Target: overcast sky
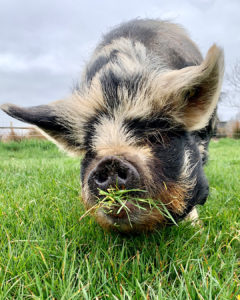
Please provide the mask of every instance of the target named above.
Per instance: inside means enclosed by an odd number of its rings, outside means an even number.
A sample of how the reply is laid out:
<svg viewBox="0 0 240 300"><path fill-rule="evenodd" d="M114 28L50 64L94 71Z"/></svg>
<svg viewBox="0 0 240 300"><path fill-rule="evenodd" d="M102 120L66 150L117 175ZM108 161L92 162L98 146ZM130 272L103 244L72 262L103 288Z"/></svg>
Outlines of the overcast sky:
<svg viewBox="0 0 240 300"><path fill-rule="evenodd" d="M83 67L103 34L115 25L136 17L147 18L158 18L175 22L185 27L194 41L199 45L201 52L205 55L209 47L215 42L225 49L226 72L230 73L233 65L240 57L240 0L177 0L94 0L43 0L39 1L27 0L0 0L0 104L9 102L25 106L47 103L64 97L70 94L73 86L80 76ZM232 109L224 105L220 105L219 115L222 120L228 120L236 114L236 109ZM0 125L11 120L4 115L0 114Z"/></svg>

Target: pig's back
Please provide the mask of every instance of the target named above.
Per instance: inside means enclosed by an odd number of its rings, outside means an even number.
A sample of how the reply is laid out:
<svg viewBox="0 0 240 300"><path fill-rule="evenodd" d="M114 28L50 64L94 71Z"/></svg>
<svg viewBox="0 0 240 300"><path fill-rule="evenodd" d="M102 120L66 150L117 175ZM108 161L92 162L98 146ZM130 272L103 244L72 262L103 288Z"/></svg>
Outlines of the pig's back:
<svg viewBox="0 0 240 300"><path fill-rule="evenodd" d="M163 21L144 19L145 20L136 19L121 25L112 30L103 37L103 40L100 44L97 49L99 49L121 38L125 38L142 43L146 48L150 55L152 55L161 60L166 67L170 69L180 69L188 66L199 65L202 61L202 56L196 45L190 40L185 31L178 25Z"/></svg>

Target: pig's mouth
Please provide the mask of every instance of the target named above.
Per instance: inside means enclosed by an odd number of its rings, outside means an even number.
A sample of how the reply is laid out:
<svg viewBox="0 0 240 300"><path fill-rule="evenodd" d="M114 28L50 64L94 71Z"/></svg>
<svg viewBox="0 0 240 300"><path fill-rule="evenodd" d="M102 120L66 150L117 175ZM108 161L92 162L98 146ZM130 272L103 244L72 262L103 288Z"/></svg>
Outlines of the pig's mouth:
<svg viewBox="0 0 240 300"><path fill-rule="evenodd" d="M97 211L99 207L104 214L106 216L117 222L124 222L129 221L130 224L134 216L141 214L143 211L147 211L147 201L139 197L146 191L136 189L134 190L121 190L116 187L115 188L111 188L106 191L99 191L99 193L102 198L98 198Z"/></svg>
<svg viewBox="0 0 240 300"><path fill-rule="evenodd" d="M100 189L98 197L95 195L88 199L87 206L88 210L84 215L90 213L95 216L97 221L104 229L117 231L127 233L135 232L136 233L144 231L153 231L158 225L161 226L170 222L171 224L176 223L168 209L167 205L161 202L159 198L149 198L149 193L145 190L123 190L119 189L115 186L114 188L110 188L105 191Z"/></svg>
<svg viewBox="0 0 240 300"><path fill-rule="evenodd" d="M115 188L111 188L106 191L99 191L100 197L97 201L96 208L94 213L98 221L103 227L111 229L115 228L123 232L143 231L142 230L152 231L157 224L177 224L167 205L162 202L161 199L156 199L148 198L148 194L147 191L138 189L126 190L121 190L116 187Z"/></svg>
<svg viewBox="0 0 240 300"><path fill-rule="evenodd" d="M135 207L131 202L127 201L123 201L123 203L122 205L118 204L110 207L104 207L104 205L103 204L103 209L105 213L106 214L111 216L115 218L123 218L128 216L126 215L133 213L136 208Z"/></svg>
<svg viewBox="0 0 240 300"><path fill-rule="evenodd" d="M140 217L142 214L142 209L135 205L130 201L126 201L123 208L121 205L118 205L113 208L109 208L103 207L99 209L96 213L101 219L102 223L107 225L108 224L109 225L105 227L111 226L108 228L114 229L114 228L121 231L130 231L135 227L138 222L139 224Z"/></svg>
<svg viewBox="0 0 240 300"><path fill-rule="evenodd" d="M145 180L144 172L137 164L123 157L109 156L99 160L89 172L86 178L85 185L85 202L86 206L95 216L100 225L106 229L111 229L116 226L119 230L124 232L131 231L152 230L156 224L161 223L165 220L167 216L161 206L162 201L156 194L156 196L149 192L149 185Z"/></svg>

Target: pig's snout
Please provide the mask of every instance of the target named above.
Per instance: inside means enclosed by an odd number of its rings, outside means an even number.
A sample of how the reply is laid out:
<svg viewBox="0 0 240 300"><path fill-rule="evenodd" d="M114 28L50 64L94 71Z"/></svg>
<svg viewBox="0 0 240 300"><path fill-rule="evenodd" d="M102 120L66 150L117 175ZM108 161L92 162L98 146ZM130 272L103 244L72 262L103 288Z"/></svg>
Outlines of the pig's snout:
<svg viewBox="0 0 240 300"><path fill-rule="evenodd" d="M95 167L90 173L88 177L88 184L90 189L93 194L98 195L99 193L99 189L103 190L107 190L109 188L113 187L113 188L117 187L120 189L135 189L140 187L140 177L139 173L135 167L129 162L121 158L113 156L107 156L100 160Z"/></svg>

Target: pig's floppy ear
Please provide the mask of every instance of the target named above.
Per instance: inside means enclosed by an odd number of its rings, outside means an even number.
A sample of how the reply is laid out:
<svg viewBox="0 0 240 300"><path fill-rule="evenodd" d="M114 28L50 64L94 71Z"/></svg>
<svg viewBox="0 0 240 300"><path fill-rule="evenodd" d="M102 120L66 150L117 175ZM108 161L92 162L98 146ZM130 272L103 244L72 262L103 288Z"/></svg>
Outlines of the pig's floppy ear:
<svg viewBox="0 0 240 300"><path fill-rule="evenodd" d="M66 101L58 101L49 105L43 105L24 108L11 104L3 104L0 108L9 115L21 121L32 124L36 126L51 140L57 144L57 145L71 153L79 153L83 148L81 137L81 132L79 132L79 139L76 139L76 134L73 132L77 130L72 123L68 120L67 116L71 116L69 118L71 121L71 117L74 113L68 105Z"/></svg>
<svg viewBox="0 0 240 300"><path fill-rule="evenodd" d="M168 103L170 103L173 110L172 113L175 114L175 119L179 122L183 123L189 131L198 130L206 126L216 107L219 98L223 75L224 61L223 51L214 44L209 50L204 60L200 65L187 67L179 70L171 71L162 76L162 80L160 84L165 95L167 95Z"/></svg>

